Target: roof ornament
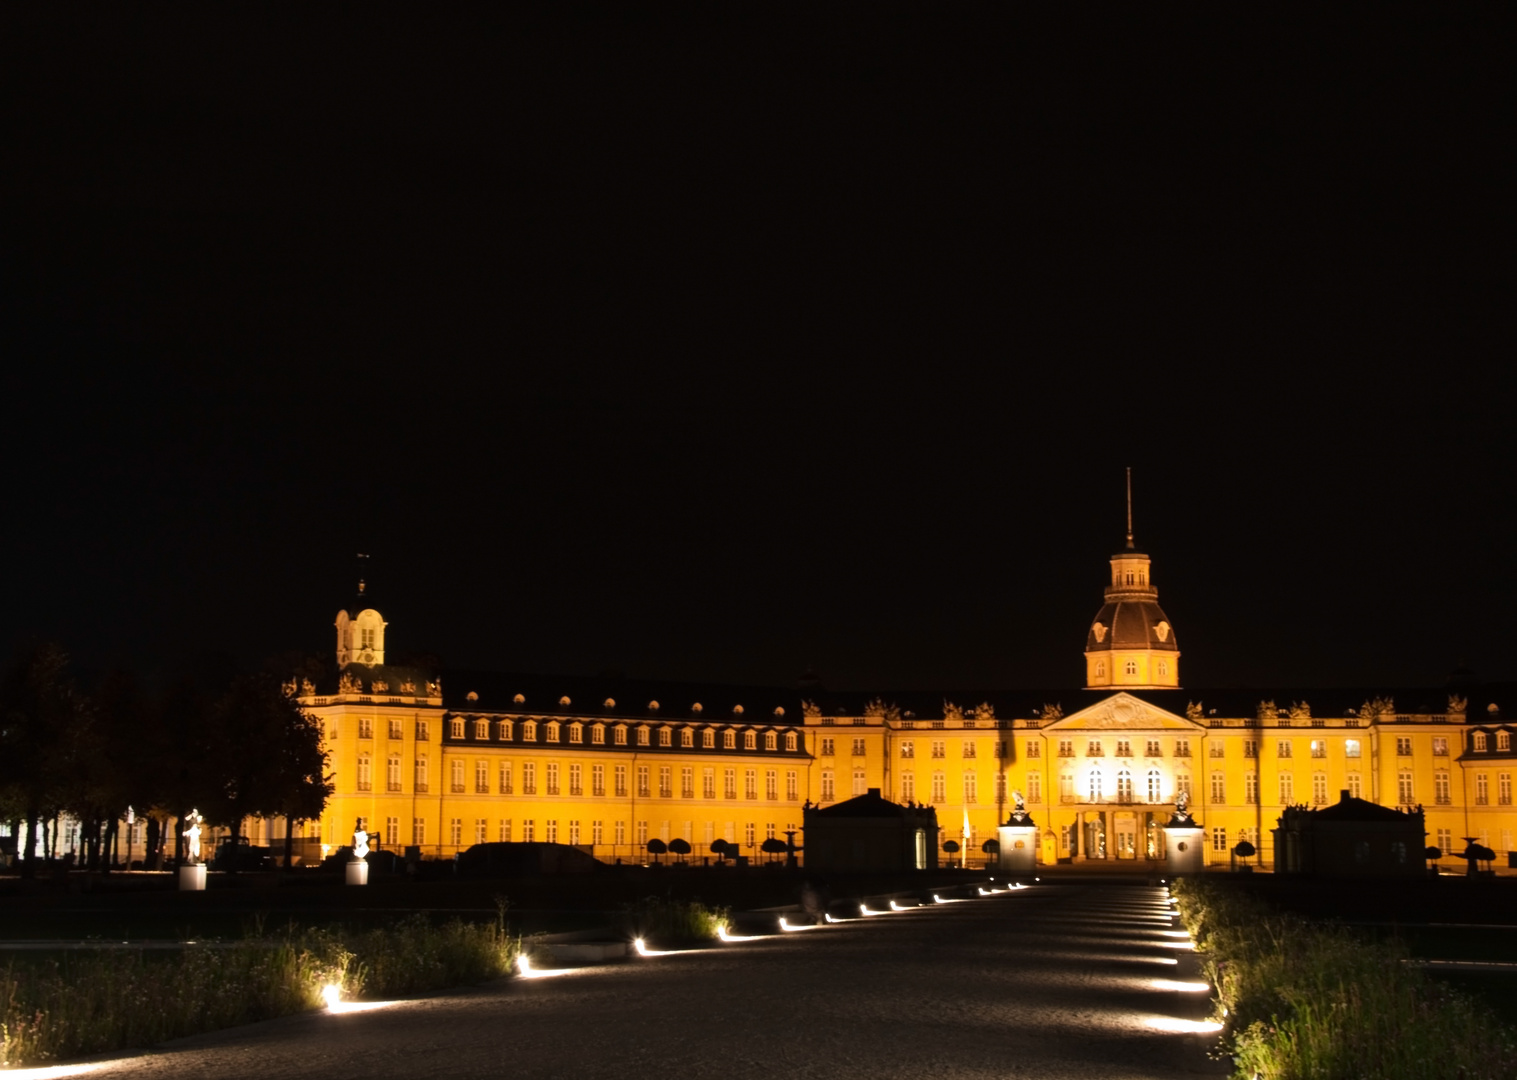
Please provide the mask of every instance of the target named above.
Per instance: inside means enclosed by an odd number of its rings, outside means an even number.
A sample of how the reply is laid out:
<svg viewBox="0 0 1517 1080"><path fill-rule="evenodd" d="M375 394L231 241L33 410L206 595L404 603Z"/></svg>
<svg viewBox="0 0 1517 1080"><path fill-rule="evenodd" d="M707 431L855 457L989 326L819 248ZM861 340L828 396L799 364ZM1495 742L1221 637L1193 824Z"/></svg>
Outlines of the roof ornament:
<svg viewBox="0 0 1517 1080"><path fill-rule="evenodd" d="M1126 549L1134 550L1132 501L1131 467L1126 467L1127 520Z"/></svg>

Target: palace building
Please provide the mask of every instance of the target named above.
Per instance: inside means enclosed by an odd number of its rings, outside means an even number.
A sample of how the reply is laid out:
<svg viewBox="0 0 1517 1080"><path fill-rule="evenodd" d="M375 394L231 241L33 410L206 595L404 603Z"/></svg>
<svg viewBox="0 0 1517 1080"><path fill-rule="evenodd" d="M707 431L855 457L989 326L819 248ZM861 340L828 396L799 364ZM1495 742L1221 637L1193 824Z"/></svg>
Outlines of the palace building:
<svg viewBox="0 0 1517 1080"><path fill-rule="evenodd" d="M1039 861L1163 860L1162 828L1183 793L1206 835L1207 861L1226 865L1240 840L1254 844L1257 864L1273 866L1271 831L1286 808L1335 804L1342 792L1390 808L1424 807L1429 844L1457 853L1468 836L1500 853L1514 850L1517 684L1395 688L1208 690L1182 686L1176 632L1159 605L1150 558L1133 547L1130 514L1127 544L1111 558L1111 582L1086 637L1083 686L1000 692L852 692L417 669L386 664L386 622L364 597L336 617L338 670L330 685L289 684L300 702L323 726L337 791L301 845L308 859L342 845L360 820L383 849L414 847L426 858L449 858L477 842L535 840L577 845L603 861L645 861L648 840L685 840L699 859L720 838L757 859L763 841L800 830L806 803L825 807L878 788L888 800L935 807L946 841L968 831L966 850L976 855L1006 817L1018 791L1041 832Z"/></svg>

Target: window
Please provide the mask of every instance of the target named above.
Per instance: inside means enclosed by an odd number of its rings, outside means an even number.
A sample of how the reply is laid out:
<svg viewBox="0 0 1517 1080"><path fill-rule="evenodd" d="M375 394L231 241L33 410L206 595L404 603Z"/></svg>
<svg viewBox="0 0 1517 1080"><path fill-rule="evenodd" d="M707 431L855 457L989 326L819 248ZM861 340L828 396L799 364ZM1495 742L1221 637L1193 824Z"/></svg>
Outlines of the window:
<svg viewBox="0 0 1517 1080"><path fill-rule="evenodd" d="M1212 850L1216 853L1220 853L1224 854L1228 852L1227 836L1226 829L1222 827L1214 827L1212 830Z"/></svg>
<svg viewBox="0 0 1517 1080"><path fill-rule="evenodd" d="M1120 758L1128 758L1132 756L1130 740L1124 739L1119 739L1116 745L1116 756Z"/></svg>
<svg viewBox="0 0 1517 1080"><path fill-rule="evenodd" d="M1282 773L1279 777L1279 803L1284 806L1292 805L1293 800L1293 776L1289 773Z"/></svg>
<svg viewBox="0 0 1517 1080"><path fill-rule="evenodd" d="M1476 775L1476 796L1475 801L1476 805L1489 805L1488 779L1487 774L1481 773Z"/></svg>
<svg viewBox="0 0 1517 1080"><path fill-rule="evenodd" d="M1432 738L1432 751L1434 756L1448 756L1448 742L1447 737L1436 736Z"/></svg>
<svg viewBox="0 0 1517 1080"><path fill-rule="evenodd" d="M975 740L969 739L962 740L962 757L968 759L974 759L976 756L976 744Z"/></svg>
<svg viewBox="0 0 1517 1080"><path fill-rule="evenodd" d="M798 743L796 732L788 732L785 736L785 750L791 752L796 751Z"/></svg>
<svg viewBox="0 0 1517 1080"><path fill-rule="evenodd" d="M1256 759L1258 756L1258 744L1256 739L1244 739L1244 757L1247 759Z"/></svg>
<svg viewBox="0 0 1517 1080"><path fill-rule="evenodd" d="M747 823L745 826L745 841L748 847L752 847L756 845L756 823Z"/></svg>
<svg viewBox="0 0 1517 1080"><path fill-rule="evenodd" d="M583 792L582 785L582 766L578 763L571 763L569 767L569 794L572 796L582 796Z"/></svg>
<svg viewBox="0 0 1517 1080"><path fill-rule="evenodd" d="M1258 778L1256 774L1248 772L1245 776L1245 804L1254 805L1258 803Z"/></svg>
<svg viewBox="0 0 1517 1080"><path fill-rule="evenodd" d="M462 842L462 820L459 818L451 818L449 826L449 843L454 846L459 846Z"/></svg>
<svg viewBox="0 0 1517 1080"><path fill-rule="evenodd" d="M497 738L502 741L511 740L513 723L509 720L503 720L498 722L497 727Z"/></svg>
<svg viewBox="0 0 1517 1080"><path fill-rule="evenodd" d="M1155 739L1150 739L1146 741L1145 756L1152 758L1162 756L1160 741Z"/></svg>
<svg viewBox="0 0 1517 1080"><path fill-rule="evenodd" d="M488 819L480 818L475 820L475 834L474 843L479 844L486 843L488 838L487 833Z"/></svg>
<svg viewBox="0 0 1517 1080"><path fill-rule="evenodd" d="M412 838L411 843L418 846L425 843L425 822L424 818L413 818Z"/></svg>
<svg viewBox="0 0 1517 1080"><path fill-rule="evenodd" d="M977 775L972 772L965 772L962 777L963 787L963 801L967 804L973 804L977 802Z"/></svg>
<svg viewBox="0 0 1517 1080"><path fill-rule="evenodd" d="M1361 742L1357 739L1346 739L1344 742L1345 756L1348 758L1361 758Z"/></svg>
<svg viewBox="0 0 1517 1080"><path fill-rule="evenodd" d="M908 803L913 802L915 798L914 781L914 774L908 772L901 774L900 780L900 796L902 801Z"/></svg>
<svg viewBox="0 0 1517 1080"><path fill-rule="evenodd" d="M1472 739L1472 747L1474 752L1485 752L1487 748L1487 736L1485 732L1473 732Z"/></svg>
<svg viewBox="0 0 1517 1080"><path fill-rule="evenodd" d="M1318 739L1310 740L1310 754L1312 758L1325 758L1327 755L1326 744L1325 740Z"/></svg>
<svg viewBox="0 0 1517 1080"><path fill-rule="evenodd" d="M1225 757L1225 745L1220 739L1214 739L1209 742L1209 757L1216 759L1220 759Z"/></svg>
<svg viewBox="0 0 1517 1080"><path fill-rule="evenodd" d="M1436 805L1447 805L1451 804L1450 785L1450 773L1445 770L1440 770L1434 773L1435 801Z"/></svg>
<svg viewBox="0 0 1517 1080"><path fill-rule="evenodd" d="M1135 676L1138 672L1138 666L1135 660L1130 659L1125 662L1124 669L1124 673L1129 676Z"/></svg>
<svg viewBox="0 0 1517 1080"><path fill-rule="evenodd" d="M465 723L462 718L451 718L449 726L449 734L452 739L460 739L464 738L464 727Z"/></svg>
<svg viewBox="0 0 1517 1080"><path fill-rule="evenodd" d="M695 797L694 768L689 766L681 767L681 798L691 799Z"/></svg>
<svg viewBox="0 0 1517 1080"><path fill-rule="evenodd" d="M1146 788L1146 798L1149 803L1157 803L1162 801L1162 775L1157 768L1148 770Z"/></svg>
<svg viewBox="0 0 1517 1080"><path fill-rule="evenodd" d="M361 739L371 739L373 736L373 718L360 718L358 721L358 737Z"/></svg>
<svg viewBox="0 0 1517 1080"><path fill-rule="evenodd" d="M1175 788L1176 798L1183 793L1189 799L1191 796L1191 778L1189 773L1176 773L1175 782Z"/></svg>
<svg viewBox="0 0 1517 1080"><path fill-rule="evenodd" d="M1098 802L1101 798L1103 791L1103 779L1099 770L1093 768L1089 773L1087 779L1087 791L1089 800Z"/></svg>
<svg viewBox="0 0 1517 1080"><path fill-rule="evenodd" d="M603 842L603 822L599 820L593 820L591 826L591 843L595 846L600 846Z"/></svg>
<svg viewBox="0 0 1517 1080"><path fill-rule="evenodd" d="M560 733L561 725L556 721L551 721L546 726L546 741L557 744L560 740Z"/></svg>
<svg viewBox="0 0 1517 1080"><path fill-rule="evenodd" d="M751 800L757 799L758 795L757 790L757 771L753 769L747 769L744 774L745 788L745 798Z"/></svg>
<svg viewBox="0 0 1517 1080"><path fill-rule="evenodd" d="M1511 773L1498 773L1498 805L1509 806L1512 802L1512 788Z"/></svg>
<svg viewBox="0 0 1517 1080"><path fill-rule="evenodd" d="M1222 804L1226 803L1225 792L1225 774L1220 772L1212 772L1210 782L1210 801L1214 804Z"/></svg>
<svg viewBox="0 0 1517 1080"><path fill-rule="evenodd" d="M1062 758L1070 758L1074 756L1073 745L1073 740L1061 740L1058 745L1058 756Z"/></svg>
<svg viewBox="0 0 1517 1080"><path fill-rule="evenodd" d="M605 742L605 727L601 724L595 724L591 730L591 740L593 745L603 745Z"/></svg>
<svg viewBox="0 0 1517 1080"><path fill-rule="evenodd" d="M489 794L489 762L485 759L477 759L475 763L475 794Z"/></svg>
<svg viewBox="0 0 1517 1080"><path fill-rule="evenodd" d="M693 729L685 728L680 731L680 744L682 748L693 748L694 744L694 734Z"/></svg>
<svg viewBox="0 0 1517 1080"><path fill-rule="evenodd" d="M627 795L627 767L621 764L614 766L614 793L617 798L625 798Z"/></svg>
<svg viewBox="0 0 1517 1080"><path fill-rule="evenodd" d="M1159 660L1157 664L1157 672L1160 677L1167 676L1167 662L1163 660Z"/></svg>
<svg viewBox="0 0 1517 1080"><path fill-rule="evenodd" d="M936 804L946 803L946 780L944 772L938 771L933 774L932 779L932 802Z"/></svg>
<svg viewBox="0 0 1517 1080"><path fill-rule="evenodd" d="M1027 759L1036 759L1040 758L1040 748L1041 744L1039 740L1030 739L1025 742L1025 755Z"/></svg>
<svg viewBox="0 0 1517 1080"><path fill-rule="evenodd" d="M537 741L537 721L527 720L522 722L522 741L533 742Z"/></svg>
<svg viewBox="0 0 1517 1080"><path fill-rule="evenodd" d="M787 770L786 775L786 799L790 801L794 801L799 798L798 789L798 773L794 770Z"/></svg>
<svg viewBox="0 0 1517 1080"><path fill-rule="evenodd" d="M1087 757L1099 757L1103 756L1103 751L1102 744L1097 740L1089 740L1087 746Z"/></svg>
<svg viewBox="0 0 1517 1080"><path fill-rule="evenodd" d="M1277 757L1281 759L1289 759L1292 755L1292 745L1289 739L1281 739L1277 741Z"/></svg>
<svg viewBox="0 0 1517 1080"><path fill-rule="evenodd" d="M614 838L613 842L618 845L625 843L625 839L626 825L625 821L619 820L614 823Z"/></svg>
<svg viewBox="0 0 1517 1080"><path fill-rule="evenodd" d="M501 819L499 823L498 834L498 841L504 843L511 842L512 836L512 824L511 819Z"/></svg>
<svg viewBox="0 0 1517 1080"><path fill-rule="evenodd" d="M523 821L522 838L523 842L535 842L535 819L527 819Z"/></svg>
<svg viewBox="0 0 1517 1080"><path fill-rule="evenodd" d="M428 779L427 758L420 755L416 760L414 766L414 791L418 793L427 793L429 789Z"/></svg>
<svg viewBox="0 0 1517 1080"><path fill-rule="evenodd" d="M1177 739L1175 745L1175 757L1189 758L1191 755L1190 739Z"/></svg>
<svg viewBox="0 0 1517 1080"><path fill-rule="evenodd" d="M1032 803L1037 804L1042 802L1041 781L1041 774L1034 772L1028 774L1027 779L1027 791L1026 796L1028 801Z"/></svg>
<svg viewBox="0 0 1517 1080"><path fill-rule="evenodd" d="M544 840L548 843L558 843L558 821L555 819L545 821Z"/></svg>
<svg viewBox="0 0 1517 1080"><path fill-rule="evenodd" d="M1118 801L1124 803L1131 803L1133 799L1133 783L1130 771L1124 768L1117 773L1116 792Z"/></svg>
<svg viewBox="0 0 1517 1080"><path fill-rule="evenodd" d="M946 755L946 743L941 740L936 740L932 742L932 757L936 759L943 759Z"/></svg>
<svg viewBox="0 0 1517 1080"><path fill-rule="evenodd" d="M716 789L715 768L704 768L702 771L702 798L709 799L716 799Z"/></svg>
<svg viewBox="0 0 1517 1080"><path fill-rule="evenodd" d="M666 727L661 727L658 731L658 746L667 748L672 746L672 730Z"/></svg>
<svg viewBox="0 0 1517 1080"><path fill-rule="evenodd" d="M729 730L723 733L723 748L729 750L736 749L736 732Z"/></svg>
<svg viewBox="0 0 1517 1080"><path fill-rule="evenodd" d="M388 719L387 725L388 729L388 737L392 740L399 740L403 739L403 721L399 718L392 717Z"/></svg>
<svg viewBox="0 0 1517 1080"><path fill-rule="evenodd" d="M574 744L583 744L583 726L578 723L570 724L569 731L569 743Z"/></svg>
<svg viewBox="0 0 1517 1080"><path fill-rule="evenodd" d="M399 835L400 829L398 817L387 817L385 826L384 841L389 847L395 847L399 845Z"/></svg>
<svg viewBox="0 0 1517 1080"><path fill-rule="evenodd" d="M904 740L899 745L900 757L904 759L910 759L914 758L914 742L911 740Z"/></svg>
<svg viewBox="0 0 1517 1080"><path fill-rule="evenodd" d="M568 824L568 844L572 846L580 844L580 821L576 819L571 819Z"/></svg>
<svg viewBox="0 0 1517 1080"><path fill-rule="evenodd" d="M751 751L757 749L756 733L752 731L745 731L743 738L744 749Z"/></svg>
<svg viewBox="0 0 1517 1080"><path fill-rule="evenodd" d="M1401 770L1398 774L1398 806L1410 806L1414 804L1413 793L1413 773L1409 770Z"/></svg>
<svg viewBox="0 0 1517 1080"><path fill-rule="evenodd" d="M766 770L765 777L765 799L777 801L779 796L778 783L778 775L777 770Z"/></svg>
<svg viewBox="0 0 1517 1080"><path fill-rule="evenodd" d="M728 799L737 799L736 773L736 769L729 768L724 770L723 774L724 788L724 797Z"/></svg>
<svg viewBox="0 0 1517 1080"><path fill-rule="evenodd" d="M828 802L835 800L835 783L833 771L825 770L821 774L821 801Z"/></svg>
<svg viewBox="0 0 1517 1080"><path fill-rule="evenodd" d="M398 754L390 754L387 759L386 788L389 792L400 792L402 788L402 757Z"/></svg>
<svg viewBox="0 0 1517 1080"><path fill-rule="evenodd" d="M475 721L474 729L475 727L474 736L476 740L484 741L489 739L489 721L486 719L479 719Z"/></svg>
<svg viewBox="0 0 1517 1080"><path fill-rule="evenodd" d="M715 749L715 733L714 729L707 728L702 731L702 749Z"/></svg>
<svg viewBox="0 0 1517 1080"><path fill-rule="evenodd" d="M660 798L673 798L672 766L660 766L658 776L658 793Z"/></svg>
<svg viewBox="0 0 1517 1080"><path fill-rule="evenodd" d="M605 795L605 767L601 764L594 764L592 767L592 796L597 797L601 797Z"/></svg>
<svg viewBox="0 0 1517 1080"><path fill-rule="evenodd" d="M418 741L429 741L429 721L425 720L417 720L415 726L415 739Z"/></svg>
<svg viewBox="0 0 1517 1080"><path fill-rule="evenodd" d="M764 747L766 751L774 751L778 749L778 733L770 731L765 733L764 738ZM862 753L862 749L858 747L862 740L856 740L856 753Z"/></svg>
<svg viewBox="0 0 1517 1080"><path fill-rule="evenodd" d="M465 789L465 762L460 759L454 759L450 764L450 788L453 793L463 793Z"/></svg>
<svg viewBox="0 0 1517 1080"><path fill-rule="evenodd" d="M637 792L637 798L647 798L651 795L650 778L650 766L644 765L638 765L636 774Z"/></svg>
<svg viewBox="0 0 1517 1080"><path fill-rule="evenodd" d="M1451 854L1452 836L1451 829L1445 828L1439 828L1436 833L1436 843L1442 853L1446 855Z"/></svg>
<svg viewBox="0 0 1517 1080"><path fill-rule="evenodd" d="M1511 733L1503 730L1498 732L1496 738L1496 750L1499 752L1510 752L1511 748Z"/></svg>
<svg viewBox="0 0 1517 1080"><path fill-rule="evenodd" d="M1072 801L1075 797L1075 782L1072 774L1066 772L1060 774L1059 783L1059 791L1061 801Z"/></svg>
<svg viewBox="0 0 1517 1080"><path fill-rule="evenodd" d="M1351 773L1347 774L1348 788L1351 798L1361 798L1362 786L1362 781L1361 774L1357 773Z"/></svg>
<svg viewBox="0 0 1517 1080"><path fill-rule="evenodd" d="M1412 756L1412 741L1410 737L1396 737L1396 752L1397 756Z"/></svg>
<svg viewBox="0 0 1517 1080"><path fill-rule="evenodd" d="M1312 801L1315 806L1325 806L1328 800L1326 774L1321 772L1315 772L1312 778Z"/></svg>
<svg viewBox="0 0 1517 1080"><path fill-rule="evenodd" d="M829 757L834 756L835 744L835 739L831 737L824 737L820 739L820 755Z"/></svg>
<svg viewBox="0 0 1517 1080"><path fill-rule="evenodd" d="M545 768L545 793L550 796L554 796L560 794L559 783L559 765L555 762L548 762Z"/></svg>
<svg viewBox="0 0 1517 1080"><path fill-rule="evenodd" d="M627 744L627 728L623 725L618 725L613 730L613 741L614 745L623 746Z"/></svg>
<svg viewBox="0 0 1517 1080"><path fill-rule="evenodd" d="M641 726L636 729L636 744L639 746L648 746L650 742L649 728Z"/></svg>

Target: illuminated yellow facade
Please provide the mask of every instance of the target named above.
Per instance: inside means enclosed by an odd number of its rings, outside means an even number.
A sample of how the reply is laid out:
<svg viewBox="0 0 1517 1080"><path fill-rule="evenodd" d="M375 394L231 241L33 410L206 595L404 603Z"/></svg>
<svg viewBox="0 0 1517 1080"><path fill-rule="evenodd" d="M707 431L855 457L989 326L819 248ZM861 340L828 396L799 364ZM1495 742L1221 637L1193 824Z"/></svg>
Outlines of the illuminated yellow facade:
<svg viewBox="0 0 1517 1080"><path fill-rule="evenodd" d="M1251 841L1263 866L1272 865L1271 830L1284 806L1334 804L1343 790L1385 806L1425 807L1429 844L1457 853L1470 836L1505 858L1517 829L1511 789L1517 761L1502 704L1517 709L1517 687L1262 691L1180 689L1176 635L1157 602L1149 558L1129 547L1111 558L1112 582L1087 637L1083 688L984 694L854 694L566 679L455 672L442 677L384 664L384 620L371 608L339 613L337 652L350 658L333 687L300 686L299 699L323 723L337 790L307 846L307 858L346 843L359 819L383 847L447 858L477 842L534 840L579 845L605 861L646 861L648 840L686 840L698 861L718 838L759 859L762 841L799 830L805 801L826 806L877 787L889 798L935 806L944 839L957 839L976 860L1020 791L1041 831L1041 862L1162 859L1161 827L1183 791L1207 836L1207 861L1228 864L1238 841Z"/></svg>

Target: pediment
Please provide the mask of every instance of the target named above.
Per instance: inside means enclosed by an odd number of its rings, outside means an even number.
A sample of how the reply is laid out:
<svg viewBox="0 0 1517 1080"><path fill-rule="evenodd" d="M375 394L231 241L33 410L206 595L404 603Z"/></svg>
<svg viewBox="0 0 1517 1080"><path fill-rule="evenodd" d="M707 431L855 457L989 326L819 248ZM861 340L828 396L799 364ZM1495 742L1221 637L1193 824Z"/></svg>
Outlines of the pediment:
<svg viewBox="0 0 1517 1080"><path fill-rule="evenodd" d="M1203 725L1142 700L1126 692L1120 692L1044 726L1044 730L1180 730L1199 733L1205 730Z"/></svg>

